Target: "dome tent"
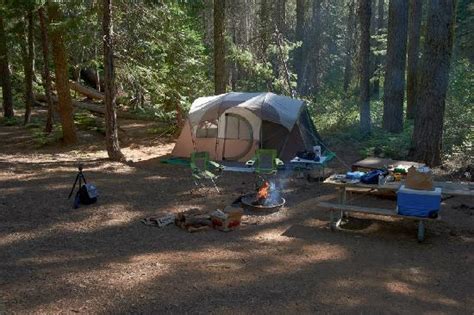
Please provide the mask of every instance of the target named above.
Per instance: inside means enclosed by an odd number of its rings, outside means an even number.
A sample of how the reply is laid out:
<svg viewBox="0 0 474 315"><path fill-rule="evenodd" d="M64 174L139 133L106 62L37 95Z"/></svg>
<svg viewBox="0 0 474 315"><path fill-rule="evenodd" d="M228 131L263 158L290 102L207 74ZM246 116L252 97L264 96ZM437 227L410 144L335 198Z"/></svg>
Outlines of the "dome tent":
<svg viewBox="0 0 474 315"><path fill-rule="evenodd" d="M285 161L293 158L298 151L307 150L312 150L312 147L320 142L319 136L309 115L304 101L270 93L250 93L232 92L230 93L207 97L200 97L193 102L186 122L173 150L172 155L178 157L189 157L193 151L207 151L213 160L222 160L245 161L252 158L257 148L276 149L280 158Z"/></svg>

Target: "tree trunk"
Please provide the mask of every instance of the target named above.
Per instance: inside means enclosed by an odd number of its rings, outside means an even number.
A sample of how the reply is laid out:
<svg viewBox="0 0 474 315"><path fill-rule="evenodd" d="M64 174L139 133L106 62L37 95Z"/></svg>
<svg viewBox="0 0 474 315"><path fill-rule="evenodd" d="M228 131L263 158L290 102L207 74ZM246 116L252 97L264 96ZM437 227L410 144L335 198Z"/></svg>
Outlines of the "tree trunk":
<svg viewBox="0 0 474 315"><path fill-rule="evenodd" d="M11 80L10 76L10 72L8 52L8 46L4 28L4 23L3 18L0 14L0 78L2 87L3 107L4 117L9 118L15 117L14 116Z"/></svg>
<svg viewBox="0 0 474 315"><path fill-rule="evenodd" d="M24 124L29 123L31 115L31 109L34 104L33 83L33 71L34 49L34 42L33 31L34 27L33 22L33 14L31 10L29 10L26 17L27 25L27 32L26 41L27 45L24 50L24 61L25 83L25 107Z"/></svg>
<svg viewBox="0 0 474 315"><path fill-rule="evenodd" d="M296 24L295 37L296 41L301 43L301 46L295 49L294 64L295 71L297 75L297 89L300 94L301 92L303 81L303 48L304 35L305 13L305 0L296 0Z"/></svg>
<svg viewBox="0 0 474 315"><path fill-rule="evenodd" d="M419 72L417 82L415 123L413 137L413 147L412 156L416 161L420 161L426 163L431 166L436 166L441 164L441 157L443 126L445 106L446 90L447 92L450 61L452 52L453 30L455 6L455 0L429 0L428 17L423 52L420 62Z"/></svg>
<svg viewBox="0 0 474 315"><path fill-rule="evenodd" d="M399 133L403 131L403 112L405 73L407 38L408 14L408 0L390 0L389 5L388 35L384 93L384 100L383 121L382 125L385 130L395 133Z"/></svg>
<svg viewBox="0 0 474 315"><path fill-rule="evenodd" d="M352 62L354 50L354 35L355 29L354 25L356 21L355 22L354 4L354 0L350 0L348 7L348 17L347 21L346 34L345 33L346 39L345 48L346 52L345 57L344 76L343 89L346 95L351 81L352 75Z"/></svg>
<svg viewBox="0 0 474 315"><path fill-rule="evenodd" d="M112 14L112 0L103 0L103 19L102 23L104 44L104 55L105 97L105 102L106 112L105 116L106 128L106 146L109 158L116 161L124 161L125 158L120 149L118 135L118 128L116 112L116 98L115 75L113 49L113 37Z"/></svg>
<svg viewBox="0 0 474 315"><path fill-rule="evenodd" d="M268 0L261 0L258 15L258 41L259 45L257 53L257 58L264 63L270 62L271 66L272 64L273 76L275 77L279 76L276 60L272 60L268 55L268 49L271 43L271 36L273 32L271 21L271 15L269 14L271 9L271 5ZM272 91L272 79L271 77L266 80L267 91Z"/></svg>
<svg viewBox="0 0 474 315"><path fill-rule="evenodd" d="M276 0L274 5L275 5L273 12L274 12L274 18L275 24L278 30L282 35L286 35L286 0Z"/></svg>
<svg viewBox="0 0 474 315"><path fill-rule="evenodd" d="M225 27L225 0L214 0L214 72L215 94L221 94L226 92L226 79L225 56L225 41L224 37Z"/></svg>
<svg viewBox="0 0 474 315"><path fill-rule="evenodd" d="M301 76L299 92L303 95L315 94L318 90L320 86L321 52L321 37L322 29L321 8L322 0L313 0L312 5L312 13L311 26L309 32L304 36L301 71Z"/></svg>
<svg viewBox="0 0 474 315"><path fill-rule="evenodd" d="M371 10L371 0L359 0L358 16L360 23L360 97L360 128L362 133L370 133L371 129L370 104L370 32Z"/></svg>
<svg viewBox="0 0 474 315"><path fill-rule="evenodd" d="M52 93L52 88L51 77L49 69L49 43L45 16L44 7L40 7L38 10L39 22L40 20L41 39L43 58L44 69L43 70L43 84L45 92L46 99L48 107L48 111L46 123L45 128L45 133L51 133L53 126L53 118L54 104L51 97Z"/></svg>
<svg viewBox="0 0 474 315"><path fill-rule="evenodd" d="M382 61L382 55L381 57L379 53L375 58L376 74L374 79L373 90L373 95L377 97L378 98L380 94L380 84L379 75L380 77L379 68L381 67ZM377 11L378 9L377 24L377 35L381 35L383 31L384 27L384 12L385 0L378 0L378 6Z"/></svg>
<svg viewBox="0 0 474 315"><path fill-rule="evenodd" d="M313 0L312 17L312 45L311 54L308 58L308 61L311 60L311 67L309 67L310 70L308 74L309 80L305 80L309 86L306 89L308 93L316 94L319 89L320 85L321 59L321 35L323 31L322 27L321 8L322 0Z"/></svg>
<svg viewBox="0 0 474 315"><path fill-rule="evenodd" d="M377 69L375 53L374 49L376 46L376 40L374 37L376 34L377 30L376 26L377 26L376 14L375 14L377 7L377 0L371 0L371 17L370 28L371 40L370 44L372 48L371 47L370 64L370 95L371 97L375 95L375 78Z"/></svg>
<svg viewBox="0 0 474 315"><path fill-rule="evenodd" d="M55 70L56 88L58 96L58 109L60 116L63 134L63 140L65 144L72 144L77 141L77 137L73 117L73 109L69 86L68 71L68 58L63 37L64 37L63 32L58 24L62 19L62 14L60 11L59 4L48 0L47 3L47 10L49 21L51 26L49 36L51 40L52 48L52 53L54 62ZM53 26L52 24L57 24Z"/></svg>
<svg viewBox="0 0 474 315"><path fill-rule="evenodd" d="M370 31L371 35L375 35L377 31L377 24L376 15L375 13L377 9L377 0L371 0L371 14Z"/></svg>
<svg viewBox="0 0 474 315"><path fill-rule="evenodd" d="M407 63L407 111L406 113L407 119L411 119L415 118L416 98L416 87L417 67L419 56L419 48L420 34L422 11L422 1L416 0L410 0L409 24L408 27L408 44L407 51L408 49Z"/></svg>

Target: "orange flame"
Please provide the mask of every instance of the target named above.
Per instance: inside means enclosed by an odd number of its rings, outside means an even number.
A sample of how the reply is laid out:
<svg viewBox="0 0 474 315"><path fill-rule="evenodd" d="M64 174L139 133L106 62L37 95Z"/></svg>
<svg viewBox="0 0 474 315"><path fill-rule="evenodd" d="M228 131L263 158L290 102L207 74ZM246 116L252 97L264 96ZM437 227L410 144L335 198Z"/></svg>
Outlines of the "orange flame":
<svg viewBox="0 0 474 315"><path fill-rule="evenodd" d="M270 185L268 181L265 181L261 187L259 189L257 193L257 199L260 200L268 198L269 192Z"/></svg>

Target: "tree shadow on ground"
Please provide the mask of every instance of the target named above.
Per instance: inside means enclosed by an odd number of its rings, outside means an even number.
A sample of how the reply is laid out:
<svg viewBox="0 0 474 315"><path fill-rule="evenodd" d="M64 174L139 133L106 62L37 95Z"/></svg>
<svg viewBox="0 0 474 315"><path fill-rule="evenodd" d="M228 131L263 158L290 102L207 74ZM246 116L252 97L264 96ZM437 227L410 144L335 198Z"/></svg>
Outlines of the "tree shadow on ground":
<svg viewBox="0 0 474 315"><path fill-rule="evenodd" d="M26 313L78 312L93 313L208 313L236 312L251 313L340 312L373 313L386 312L388 304L397 312L425 312L468 313L473 307L469 289L473 287L472 262L473 243L458 237L450 237L446 230L430 235L427 244L418 244L414 236L415 228L410 222L387 222L370 220L368 227L333 233L327 229L328 213L316 207L316 201L335 198L333 190L320 184L291 178L285 189L286 206L278 212L264 216L246 216L239 230L227 233L213 231L191 234L172 226L161 229L146 226L140 223L140 218L169 214L195 207L206 210L214 210L230 203L243 192L247 192L254 180L253 174L226 174L218 181L223 193L207 193L197 198L190 193L194 185L188 168L162 164L156 159L125 165L97 159L88 162L85 170L87 179L97 185L101 194L98 204L73 210L67 197L76 173L76 160L68 158L43 162L22 156L0 159L0 290L7 311Z"/></svg>

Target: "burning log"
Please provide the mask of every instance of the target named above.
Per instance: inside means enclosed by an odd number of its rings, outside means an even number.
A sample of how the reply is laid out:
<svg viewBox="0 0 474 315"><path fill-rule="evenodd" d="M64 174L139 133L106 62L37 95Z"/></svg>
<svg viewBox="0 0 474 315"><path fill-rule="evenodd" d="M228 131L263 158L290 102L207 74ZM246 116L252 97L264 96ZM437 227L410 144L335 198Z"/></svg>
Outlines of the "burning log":
<svg viewBox="0 0 474 315"><path fill-rule="evenodd" d="M270 190L270 184L268 181L264 181L264 182L260 187L257 192L256 196L256 200L251 204L258 205L264 205L266 200L269 196Z"/></svg>

